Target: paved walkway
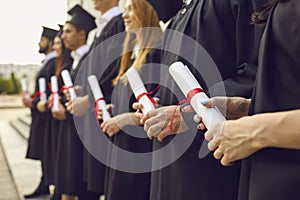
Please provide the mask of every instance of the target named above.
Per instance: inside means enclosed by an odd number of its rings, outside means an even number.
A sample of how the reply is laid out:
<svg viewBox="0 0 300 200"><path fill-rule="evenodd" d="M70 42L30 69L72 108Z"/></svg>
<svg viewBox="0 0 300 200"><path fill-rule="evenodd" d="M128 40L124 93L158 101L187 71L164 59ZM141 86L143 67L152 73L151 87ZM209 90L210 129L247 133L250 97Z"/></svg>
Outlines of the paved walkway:
<svg viewBox="0 0 300 200"><path fill-rule="evenodd" d="M23 107L22 100L20 95L12 95L14 96L6 95L0 95L0 109L3 108L1 109L17 108L21 108Z"/></svg>
<svg viewBox="0 0 300 200"><path fill-rule="evenodd" d="M18 200L20 199L17 191L16 185L15 185L13 177L9 168L6 160L4 154L2 147L0 145L0 195L0 200Z"/></svg>
<svg viewBox="0 0 300 200"><path fill-rule="evenodd" d="M20 118L30 115L30 109L23 107L21 99L19 96L0 96L0 151L0 174L0 200L24 200L23 195L28 194L34 191L38 184L41 176L41 171L40 162L24 158L27 150L27 142L26 138L19 133L11 126L10 121L16 121ZM33 200L47 200L51 197L45 195L44 197L32 199ZM52 192L54 188L50 188ZM101 200L105 199L102 196Z"/></svg>
<svg viewBox="0 0 300 200"><path fill-rule="evenodd" d="M31 111L27 108L23 107L22 102L20 96L0 96L0 166L0 200L22 200L24 195L32 192L36 187L39 182L39 179L41 175L40 162L31 160L25 158L27 147L27 141L10 126L9 122L23 116L29 115Z"/></svg>

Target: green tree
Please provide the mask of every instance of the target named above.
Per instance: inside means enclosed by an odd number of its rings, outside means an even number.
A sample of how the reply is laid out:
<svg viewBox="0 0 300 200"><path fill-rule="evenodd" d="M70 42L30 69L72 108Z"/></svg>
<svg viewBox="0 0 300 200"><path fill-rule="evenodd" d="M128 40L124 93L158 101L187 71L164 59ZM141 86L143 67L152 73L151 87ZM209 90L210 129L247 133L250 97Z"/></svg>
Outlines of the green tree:
<svg viewBox="0 0 300 200"><path fill-rule="evenodd" d="M12 71L11 76L11 82L13 83L11 83L13 86L12 94L19 94L21 90L21 86L20 82L17 78L16 79L14 74Z"/></svg>

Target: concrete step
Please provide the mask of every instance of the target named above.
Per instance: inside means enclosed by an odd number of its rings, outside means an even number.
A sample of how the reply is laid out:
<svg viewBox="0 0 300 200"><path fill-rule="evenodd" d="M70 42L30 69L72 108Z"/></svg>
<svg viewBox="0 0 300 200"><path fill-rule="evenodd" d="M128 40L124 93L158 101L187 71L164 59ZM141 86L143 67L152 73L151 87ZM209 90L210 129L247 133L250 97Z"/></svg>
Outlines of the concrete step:
<svg viewBox="0 0 300 200"><path fill-rule="evenodd" d="M30 125L29 125L23 121L19 119L14 119L9 122L11 126L15 129L16 132L26 140L28 140L30 131Z"/></svg>
<svg viewBox="0 0 300 200"><path fill-rule="evenodd" d="M30 193L35 190L39 182L41 175L41 169L40 162L24 158L26 154L27 148L27 140L23 139L25 138L13 128L8 121L0 121L0 137L2 144L4 156L7 161L8 167L11 172L14 181L16 185L17 190L19 194L19 199L23 200L23 195ZM43 199L48 199L47 197Z"/></svg>
<svg viewBox="0 0 300 200"><path fill-rule="evenodd" d="M18 118L18 120L22 122L24 124L28 126L32 125L31 124L31 116L29 115L25 115L23 116Z"/></svg>

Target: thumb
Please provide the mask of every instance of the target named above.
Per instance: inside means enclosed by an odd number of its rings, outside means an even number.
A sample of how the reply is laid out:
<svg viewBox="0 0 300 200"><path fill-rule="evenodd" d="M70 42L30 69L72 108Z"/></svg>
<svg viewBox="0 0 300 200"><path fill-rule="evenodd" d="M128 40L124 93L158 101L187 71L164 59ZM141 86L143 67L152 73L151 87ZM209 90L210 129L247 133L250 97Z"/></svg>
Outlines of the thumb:
<svg viewBox="0 0 300 200"><path fill-rule="evenodd" d="M214 106L213 104L212 106L212 101L209 99L203 99L205 100L201 100L200 103L204 106L208 108L210 108Z"/></svg>

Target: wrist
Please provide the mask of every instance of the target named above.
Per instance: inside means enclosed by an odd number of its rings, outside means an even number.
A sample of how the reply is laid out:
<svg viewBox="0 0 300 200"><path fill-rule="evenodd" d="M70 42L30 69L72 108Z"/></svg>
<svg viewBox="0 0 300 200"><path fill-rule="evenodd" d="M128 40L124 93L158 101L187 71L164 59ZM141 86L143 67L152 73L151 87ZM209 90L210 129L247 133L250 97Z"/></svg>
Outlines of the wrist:
<svg viewBox="0 0 300 200"><path fill-rule="evenodd" d="M255 116L245 117L248 118L252 128L251 129L253 133L253 147L260 149L274 146L274 143L276 143L273 133L272 128L273 130L273 127L268 125L270 124L268 122L269 119L262 115L253 115Z"/></svg>

